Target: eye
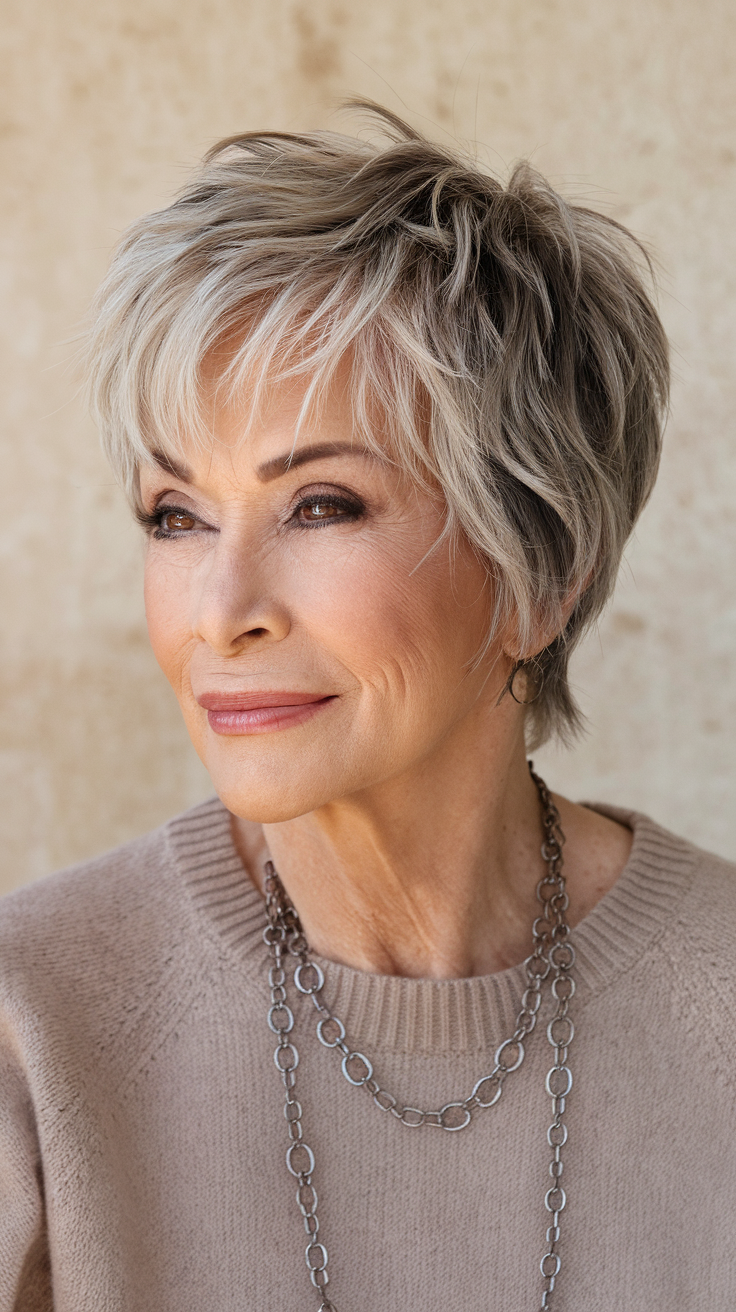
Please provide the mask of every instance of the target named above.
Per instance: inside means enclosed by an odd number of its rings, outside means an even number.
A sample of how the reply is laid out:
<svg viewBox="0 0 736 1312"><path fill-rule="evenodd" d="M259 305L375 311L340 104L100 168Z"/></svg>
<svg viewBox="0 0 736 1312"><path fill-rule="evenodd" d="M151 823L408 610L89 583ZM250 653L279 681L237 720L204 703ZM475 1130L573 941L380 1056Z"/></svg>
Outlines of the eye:
<svg viewBox="0 0 736 1312"><path fill-rule="evenodd" d="M163 504L149 513L140 508L137 512L137 518L146 531L155 539L160 540L171 539L185 536L199 529L206 527L194 514L186 508L180 506Z"/></svg>
<svg viewBox="0 0 736 1312"><path fill-rule="evenodd" d="M301 516L303 520L312 522L339 517L342 512L339 507L323 501L318 501L304 504L301 509Z"/></svg>
<svg viewBox="0 0 736 1312"><path fill-rule="evenodd" d="M294 515L299 525L306 527L318 527L334 521L354 521L364 513L365 508L359 500L333 494L312 495L303 498L295 508Z"/></svg>
<svg viewBox="0 0 736 1312"><path fill-rule="evenodd" d="M192 530L196 525L197 521L190 515L183 511L174 509L169 511L165 508L159 512L158 523L159 528L166 533Z"/></svg>

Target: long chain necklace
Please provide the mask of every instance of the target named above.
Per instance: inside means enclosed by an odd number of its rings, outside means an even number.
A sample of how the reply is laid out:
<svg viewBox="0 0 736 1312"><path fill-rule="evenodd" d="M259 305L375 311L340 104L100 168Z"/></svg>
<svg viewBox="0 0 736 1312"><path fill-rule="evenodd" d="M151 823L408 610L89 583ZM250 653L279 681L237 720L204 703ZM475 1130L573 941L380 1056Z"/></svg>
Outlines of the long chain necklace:
<svg viewBox="0 0 736 1312"><path fill-rule="evenodd" d="M519 1069L525 1056L524 1041L535 1027L544 983L549 977L556 1010L547 1027L547 1038L554 1051L554 1060L544 1084L552 1103L552 1121L546 1135L552 1154L549 1171L552 1181L543 1198L550 1222L546 1230L546 1249L539 1265L543 1281L540 1312L548 1312L560 1268L560 1216L567 1202L561 1180L563 1165L561 1153L568 1136L564 1115L573 1077L566 1060L575 1029L567 1010L576 988L571 973L575 958L566 917L568 901L562 869L563 836L559 814L543 781L528 764L541 799L544 836L541 852L547 868L536 889L542 911L533 923L533 953L525 960L526 986L513 1034L496 1049L493 1069L479 1078L467 1098L447 1103L436 1111L403 1105L379 1084L369 1058L351 1046L342 1021L330 1010L322 995L325 974L311 958L299 918L271 862L265 864L266 911L268 923L262 934L270 954L269 984L271 999L267 1025L279 1039L273 1055L285 1089L284 1112L288 1130L287 1168L297 1182L296 1198L307 1236L305 1260L311 1282L321 1298L319 1312L338 1312L328 1295L328 1251L320 1237L317 1192L313 1182L316 1158L302 1134L302 1107L295 1093L299 1053L290 1036L296 1021L287 1000L287 959L296 958L292 981L299 992L310 997L318 1014L317 1036L321 1045L338 1053L343 1075L350 1085L365 1089L379 1109L390 1113L405 1127L433 1126L453 1132L467 1128L476 1113L497 1104L507 1077Z"/></svg>

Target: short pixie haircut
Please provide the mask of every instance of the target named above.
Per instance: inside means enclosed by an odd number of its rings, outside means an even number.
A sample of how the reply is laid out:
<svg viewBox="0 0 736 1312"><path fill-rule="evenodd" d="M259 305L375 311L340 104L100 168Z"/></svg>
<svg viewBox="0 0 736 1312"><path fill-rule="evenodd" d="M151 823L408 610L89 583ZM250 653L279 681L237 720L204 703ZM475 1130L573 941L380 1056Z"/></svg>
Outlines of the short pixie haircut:
<svg viewBox="0 0 736 1312"><path fill-rule="evenodd" d="M319 406L338 363L349 360L353 413L359 439L386 452L420 484L443 489L448 533L463 533L488 566L492 600L490 640L511 624L522 656L533 657L543 688L528 712L528 741L536 746L554 732L568 737L581 723L567 678L569 653L612 593L623 549L656 477L668 389L668 343L646 287L652 268L643 247L613 219L563 200L527 162L516 165L506 187L464 154L429 141L384 109L363 103L381 132L377 143L333 133L245 133L219 142L173 204L136 222L123 238L96 301L89 353L91 402L109 458L134 504L138 497L138 470L156 451L177 458L193 442L211 441L203 405L203 366L218 346L223 349L220 387L258 403L264 384L304 375L309 379L303 417ZM538 633L557 635L538 652Z"/></svg>

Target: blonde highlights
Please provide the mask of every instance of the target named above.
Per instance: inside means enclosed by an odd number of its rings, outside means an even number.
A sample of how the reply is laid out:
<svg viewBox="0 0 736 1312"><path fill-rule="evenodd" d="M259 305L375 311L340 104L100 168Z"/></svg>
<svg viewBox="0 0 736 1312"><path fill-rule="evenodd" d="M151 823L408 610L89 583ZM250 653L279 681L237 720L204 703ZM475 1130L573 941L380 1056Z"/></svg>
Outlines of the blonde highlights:
<svg viewBox="0 0 736 1312"><path fill-rule="evenodd" d="M96 301L89 353L91 403L112 465L134 501L138 470L156 448L177 457L191 441L209 441L202 405L203 367L217 347L229 341L219 385L232 394L247 392L255 407L264 386L299 375L310 378L304 411L319 404L340 361L350 357L352 410L362 440L382 445L415 478L443 487L449 531L461 531L486 561L494 582L493 632L513 621L521 655L533 656L543 675L542 693L527 711L531 742L574 731L580 719L566 679L570 652L611 595L624 546L655 479L668 391L668 344L645 284L647 257L639 243L612 219L563 200L528 163L517 164L506 186L461 154L430 142L383 109L369 106L384 135L378 144L330 133L247 133L219 143L173 205L137 221L122 240ZM534 647L535 633L555 634L540 653Z"/></svg>

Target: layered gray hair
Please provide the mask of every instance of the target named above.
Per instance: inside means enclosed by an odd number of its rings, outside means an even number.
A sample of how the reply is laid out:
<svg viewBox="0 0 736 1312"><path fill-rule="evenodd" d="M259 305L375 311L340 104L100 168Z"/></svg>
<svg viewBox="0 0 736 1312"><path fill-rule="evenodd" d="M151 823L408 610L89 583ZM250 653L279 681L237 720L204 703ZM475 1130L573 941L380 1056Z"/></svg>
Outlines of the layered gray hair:
<svg viewBox="0 0 736 1312"><path fill-rule="evenodd" d="M245 133L218 143L173 204L136 222L124 237L96 300L89 350L90 398L109 458L134 504L138 498L138 470L156 451L180 458L190 443L211 441L203 403L203 366L227 342L219 386L257 402L264 385L302 375L309 379L302 417L318 406L340 361L350 360L353 415L362 440L388 452L418 483L443 489L448 533L462 532L487 564L493 601L489 639L513 626L520 656L532 657L543 690L528 712L529 741L536 746L554 732L568 737L581 723L567 677L570 652L612 593L623 549L655 480L668 393L668 353L664 331L646 288L651 268L642 245L613 219L566 201L527 163L518 163L505 186L469 157L429 141L384 109L367 105L382 133L378 143L331 133Z"/></svg>

